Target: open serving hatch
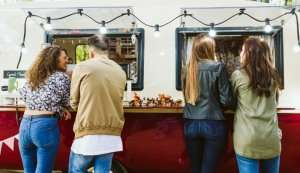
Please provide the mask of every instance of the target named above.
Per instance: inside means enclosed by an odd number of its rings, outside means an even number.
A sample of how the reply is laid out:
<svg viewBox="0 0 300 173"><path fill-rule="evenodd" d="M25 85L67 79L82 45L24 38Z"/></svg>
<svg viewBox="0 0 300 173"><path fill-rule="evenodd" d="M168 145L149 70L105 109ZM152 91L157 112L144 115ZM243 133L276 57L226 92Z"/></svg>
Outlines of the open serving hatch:
<svg viewBox="0 0 300 173"><path fill-rule="evenodd" d="M82 12L89 16L77 14L60 20L51 20L51 30L46 30L45 27L47 20L36 17L33 19L41 28L45 29L45 45L50 44L58 45L66 49L69 57L70 57L70 67L88 59L88 50L87 39L91 36L100 34L101 21L109 21L127 11L127 9L132 10L132 7L97 7L75 8L59 8L51 9L47 8L29 9L24 9L28 14L29 10L32 14L41 16L45 18L49 17L52 19L58 18L78 11L78 9L82 9ZM132 90L143 90L144 58L144 29L140 28L136 28L136 22L134 17L125 15L117 20L115 20L106 25L106 31L105 35L108 39L109 53L109 57L120 65L127 74L127 79L132 81Z"/></svg>
<svg viewBox="0 0 300 173"><path fill-rule="evenodd" d="M248 37L258 37L267 41L271 49L273 62L283 80L284 74L284 52L283 33L284 24L290 20L294 20L294 16L288 15L278 20L272 21L272 31L268 32L265 32L265 23L258 22L245 15L238 15L214 28L217 34L215 35L217 59L225 63L229 76L235 70L239 68L240 51L241 51L243 43ZM208 34L210 27L205 26L201 27L196 21L188 17L180 19L184 22L185 26L177 28L175 32L176 38L176 90L182 90L181 75L181 69L188 63L194 36L201 34ZM202 21L209 24L213 22L217 23L231 16L240 10L241 7L227 7L223 8L213 7L209 7L205 8L182 8L182 11L186 10ZM267 17L271 19L289 11L289 9L283 9L282 7L274 6L258 7L255 6L251 7L247 7L246 12L263 21Z"/></svg>

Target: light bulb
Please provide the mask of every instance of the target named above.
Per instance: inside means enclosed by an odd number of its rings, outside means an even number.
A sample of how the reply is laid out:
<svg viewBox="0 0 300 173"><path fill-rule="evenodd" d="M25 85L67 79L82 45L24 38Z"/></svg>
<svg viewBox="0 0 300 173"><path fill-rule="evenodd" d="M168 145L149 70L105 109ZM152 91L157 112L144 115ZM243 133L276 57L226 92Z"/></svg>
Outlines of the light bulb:
<svg viewBox="0 0 300 173"><path fill-rule="evenodd" d="M47 21L45 25L44 23L44 28L47 32L48 31L52 30L51 19L50 17L47 17Z"/></svg>
<svg viewBox="0 0 300 173"><path fill-rule="evenodd" d="M136 39L137 39L135 34L133 33L131 36L131 40L132 44L135 44L136 43Z"/></svg>
<svg viewBox="0 0 300 173"><path fill-rule="evenodd" d="M210 37L215 37L216 35L216 31L214 29L210 29L209 34Z"/></svg>
<svg viewBox="0 0 300 173"><path fill-rule="evenodd" d="M100 27L100 33L102 34L106 34L107 32L107 31L106 27Z"/></svg>
<svg viewBox="0 0 300 173"><path fill-rule="evenodd" d="M217 33L216 32L215 27L214 29L215 24L213 23L210 24L209 36L211 37L215 37Z"/></svg>
<svg viewBox="0 0 300 173"><path fill-rule="evenodd" d="M45 24L44 25L44 29L47 31L51 31L53 28L51 24L47 23Z"/></svg>
<svg viewBox="0 0 300 173"><path fill-rule="evenodd" d="M21 49L22 53L26 54L28 51L26 47L24 47Z"/></svg>
<svg viewBox="0 0 300 173"><path fill-rule="evenodd" d="M101 26L99 32L100 30L100 34L106 34L107 32L107 30L105 26L106 22L105 21L101 21Z"/></svg>
<svg viewBox="0 0 300 173"><path fill-rule="evenodd" d="M273 28L270 23L270 19L268 18L265 19L265 24L266 24L264 28L264 31L267 33L271 33L273 30Z"/></svg>
<svg viewBox="0 0 300 173"><path fill-rule="evenodd" d="M273 27L269 24L264 27L264 31L267 33L271 33L273 31Z"/></svg>
<svg viewBox="0 0 300 173"><path fill-rule="evenodd" d="M154 37L158 38L159 37L160 37L159 25L157 24L153 27L155 27L154 33Z"/></svg>
<svg viewBox="0 0 300 173"><path fill-rule="evenodd" d="M26 48L24 43L22 43L21 46L21 52L25 54L27 53L27 48Z"/></svg>
<svg viewBox="0 0 300 173"><path fill-rule="evenodd" d="M294 46L294 51L295 53L299 53L300 51L300 43L298 43L298 44Z"/></svg>
<svg viewBox="0 0 300 173"><path fill-rule="evenodd" d="M160 38L160 32L159 31L155 31L154 33L154 37L158 38L159 36Z"/></svg>

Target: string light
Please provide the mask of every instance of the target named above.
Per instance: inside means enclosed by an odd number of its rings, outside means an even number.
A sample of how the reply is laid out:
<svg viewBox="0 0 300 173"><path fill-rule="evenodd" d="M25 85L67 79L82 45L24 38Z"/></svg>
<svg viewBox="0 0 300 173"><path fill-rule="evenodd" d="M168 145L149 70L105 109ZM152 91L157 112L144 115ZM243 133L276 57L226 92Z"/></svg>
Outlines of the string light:
<svg viewBox="0 0 300 173"><path fill-rule="evenodd" d="M159 37L160 37L159 25L157 24L156 23L154 33L154 37L158 38Z"/></svg>
<svg viewBox="0 0 300 173"><path fill-rule="evenodd" d="M211 37L215 37L216 35L216 31L214 27L216 25L213 23L210 24L209 36Z"/></svg>
<svg viewBox="0 0 300 173"><path fill-rule="evenodd" d="M142 20L137 16L130 11L130 9L127 9L127 13L123 13L107 21L108 22L102 21L100 22L87 14L83 12L83 9L77 9L77 12L74 12L61 17L53 18L47 17L47 18L34 14L32 14L29 10L28 14L25 19L24 24L24 33L22 43L25 43L26 37L27 20L32 17L41 18L39 19L47 20L47 22L44 27L46 31L48 31L52 29L51 22L51 20L61 20L67 18L71 16L76 15L84 16L90 19L94 22L101 25L100 29L99 27L99 31L102 35L107 33L107 30L104 24L108 24L126 15L128 16L132 16L138 21L144 25L148 27L154 28L154 34L155 38L160 36L159 27L163 27L168 25L177 19L181 17L189 17L193 19L202 25L210 27L209 35L214 38L217 34L217 33L214 27L217 26L221 25L232 19L237 16L241 16L243 15L247 16L253 20L257 22L261 23L265 22L265 28L264 28L266 33L269 33L273 31L273 28L270 23L271 22L281 18L287 15L294 15L296 20L297 32L297 39L299 44L300 42L299 20L296 12L296 8L293 8L290 12L286 12L278 16L271 19L269 19L261 20L245 12L246 8L241 8L238 13L237 13L222 21L218 23L214 23L208 24L200 20L191 14L188 14L184 9L184 13L177 16L168 21L167 22L160 25L156 24L157 25L151 25L147 23ZM19 66L22 58L22 53L24 49L25 51L25 46L23 50L22 48L21 50L17 66L17 70ZM132 41L136 35L136 33L134 37L132 34ZM181 23L183 28L185 23ZM300 45L295 46L300 49Z"/></svg>
<svg viewBox="0 0 300 173"><path fill-rule="evenodd" d="M298 44L294 46L294 51L295 53L299 53L300 51L300 41Z"/></svg>
<svg viewBox="0 0 300 173"><path fill-rule="evenodd" d="M102 20L101 25L99 32L100 30L100 34L106 34L107 32L107 28L106 30L105 23L107 22L103 21Z"/></svg>
<svg viewBox="0 0 300 173"><path fill-rule="evenodd" d="M45 25L44 23L44 29L47 31L51 31L53 28L51 24L51 18L49 17L47 17L47 21Z"/></svg>
<svg viewBox="0 0 300 173"><path fill-rule="evenodd" d="M300 38L299 23L298 14L296 12L296 8L294 8L291 10L291 14L295 16L296 24L297 33L298 45L295 46L294 49L295 52L298 53L300 52Z"/></svg>
<svg viewBox="0 0 300 173"><path fill-rule="evenodd" d="M24 43L22 43L21 46L21 52L25 54L27 53L27 48L26 48Z"/></svg>
<svg viewBox="0 0 300 173"><path fill-rule="evenodd" d="M271 33L273 30L273 28L270 23L270 19L268 18L266 19L265 20L265 24L266 24L264 28L264 31L267 33Z"/></svg>

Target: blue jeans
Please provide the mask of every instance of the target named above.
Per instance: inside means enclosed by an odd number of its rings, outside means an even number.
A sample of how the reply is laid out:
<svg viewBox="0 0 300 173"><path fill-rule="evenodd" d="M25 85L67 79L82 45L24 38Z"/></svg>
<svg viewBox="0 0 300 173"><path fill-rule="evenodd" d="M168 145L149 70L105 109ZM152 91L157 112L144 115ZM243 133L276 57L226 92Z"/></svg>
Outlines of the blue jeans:
<svg viewBox="0 0 300 173"><path fill-rule="evenodd" d="M208 120L199 120L185 119L184 128L185 141L190 162L191 169L192 173L215 173L217 165L221 155L226 147L227 137L227 128L224 121Z"/></svg>
<svg viewBox="0 0 300 173"><path fill-rule="evenodd" d="M261 164L261 169L263 173L279 173L280 157L280 156L270 159L262 159L260 160L256 159L252 159L248 158L238 155L236 155L239 171L239 173L259 173L260 167L260 162Z"/></svg>
<svg viewBox="0 0 300 173"><path fill-rule="evenodd" d="M60 135L58 123L58 118L47 118L23 118L20 126L19 133L19 147L23 165L25 173L51 173L54 165L56 155L60 140Z"/></svg>
<svg viewBox="0 0 300 173"><path fill-rule="evenodd" d="M87 170L92 166L94 166L94 173L109 173L111 169L113 154L114 153L105 154L101 155L89 156L73 153L71 150L69 161L69 173L87 173Z"/></svg>

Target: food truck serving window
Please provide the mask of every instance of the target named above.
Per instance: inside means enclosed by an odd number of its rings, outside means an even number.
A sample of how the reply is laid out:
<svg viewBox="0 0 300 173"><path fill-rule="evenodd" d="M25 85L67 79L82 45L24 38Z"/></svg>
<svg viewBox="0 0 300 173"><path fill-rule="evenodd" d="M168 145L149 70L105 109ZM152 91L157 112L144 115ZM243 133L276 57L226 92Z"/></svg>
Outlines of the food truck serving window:
<svg viewBox="0 0 300 173"><path fill-rule="evenodd" d="M143 90L144 62L144 29L140 28L136 28L134 32L135 36L133 40L131 31L127 29L108 29L106 36L108 40L108 48L109 58L113 60L118 63L127 74L127 80L132 80L132 90ZM89 37L95 34L99 34L99 29L83 30L61 30L57 29L59 30L54 30L46 34L46 38L47 42L56 45L63 47L67 52L70 59L70 64L77 64L86 60L89 59L88 48L87 41Z"/></svg>
<svg viewBox="0 0 300 173"><path fill-rule="evenodd" d="M270 34L266 34L263 27L230 27L216 28L217 34L215 38L216 44L216 51L217 59L225 63L227 70L230 76L234 70L239 68L239 57L242 46L244 41L251 36L258 37L267 41L270 47L273 61L283 80L284 65L283 62L283 32L281 26L276 26ZM199 34L205 34L209 32L209 28L177 28L176 31L176 89L181 91L182 87L182 83L181 79L182 67L186 66L188 63L191 51L192 44L193 42L193 38Z"/></svg>

